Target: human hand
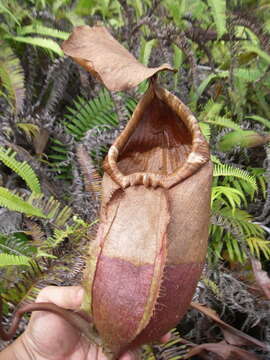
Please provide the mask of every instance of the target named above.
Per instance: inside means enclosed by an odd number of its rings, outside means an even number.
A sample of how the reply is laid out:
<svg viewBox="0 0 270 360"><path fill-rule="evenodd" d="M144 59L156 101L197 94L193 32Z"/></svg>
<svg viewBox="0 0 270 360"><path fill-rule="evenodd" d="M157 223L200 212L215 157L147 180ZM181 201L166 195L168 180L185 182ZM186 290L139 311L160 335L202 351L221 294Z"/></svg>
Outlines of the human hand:
<svg viewBox="0 0 270 360"><path fill-rule="evenodd" d="M28 326L23 334L9 347L0 354L0 360L76 360L108 360L100 347L90 344L88 340L71 325L58 315L48 312L43 311L33 312ZM50 286L43 289L37 297L36 302L49 302L57 305L62 308L74 310L79 310L83 297L83 290L80 286L60 287ZM134 352L128 352L121 356L121 360L136 360L139 356ZM161 341L165 343L168 339L168 335L165 335Z"/></svg>

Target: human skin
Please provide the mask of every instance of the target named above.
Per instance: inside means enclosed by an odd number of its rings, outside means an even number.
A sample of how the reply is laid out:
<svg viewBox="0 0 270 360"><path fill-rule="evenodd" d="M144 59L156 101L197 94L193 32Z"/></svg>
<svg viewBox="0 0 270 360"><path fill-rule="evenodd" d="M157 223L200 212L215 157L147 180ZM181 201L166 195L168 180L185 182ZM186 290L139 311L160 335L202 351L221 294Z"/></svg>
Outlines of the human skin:
<svg viewBox="0 0 270 360"><path fill-rule="evenodd" d="M9 346L0 353L0 360L94 360L105 360L107 359L101 348L90 344L88 340L68 323L59 316L49 312L39 311L32 314L29 324L24 333ZM50 302L59 306L65 309L79 310L83 297L83 290L80 286L60 287L50 286L43 289L37 297L36 302ZM129 352L122 355L120 360L136 360L139 355L135 352ZM164 342L168 341L170 335L166 335L160 340Z"/></svg>

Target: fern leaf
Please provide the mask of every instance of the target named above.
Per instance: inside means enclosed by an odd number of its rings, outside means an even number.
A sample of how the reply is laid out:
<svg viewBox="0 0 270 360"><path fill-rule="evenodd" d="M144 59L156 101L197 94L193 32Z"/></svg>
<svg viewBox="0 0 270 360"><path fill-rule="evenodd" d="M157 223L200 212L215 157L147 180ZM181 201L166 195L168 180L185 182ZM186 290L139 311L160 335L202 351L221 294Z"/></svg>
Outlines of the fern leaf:
<svg viewBox="0 0 270 360"><path fill-rule="evenodd" d="M241 127L236 123L230 119L224 117L218 116L214 117L216 118L211 119L211 118L206 120L205 122L218 126L220 126L233 129L236 130L241 130Z"/></svg>
<svg viewBox="0 0 270 360"><path fill-rule="evenodd" d="M24 132L28 140L30 141L32 138L33 137L37 136L39 132L40 131L38 126L34 124L30 123L16 123L16 126Z"/></svg>
<svg viewBox="0 0 270 360"><path fill-rule="evenodd" d="M7 43L0 42L0 49L1 53L0 58L0 77L3 85L8 94L7 99L17 115L22 109L25 97L24 76L24 71L19 60Z"/></svg>
<svg viewBox="0 0 270 360"><path fill-rule="evenodd" d="M262 74L262 71L258 69L242 68L235 69L234 74L234 75L244 81L249 82L254 82L261 78Z"/></svg>
<svg viewBox="0 0 270 360"><path fill-rule="evenodd" d="M245 50L249 52L255 53L256 54L263 59L269 64L270 64L270 55L266 52L261 49L255 45L247 44L245 44L244 47Z"/></svg>
<svg viewBox="0 0 270 360"><path fill-rule="evenodd" d="M226 0L208 0L208 4L211 8L213 17L215 22L216 27L218 36L218 38L221 38L222 36L226 31Z"/></svg>
<svg viewBox="0 0 270 360"><path fill-rule="evenodd" d="M21 25L19 20L17 18L8 8L4 6L2 2L0 2L0 12L6 14L4 13L9 14L7 15L11 17L9 18L12 18L15 23L19 26Z"/></svg>
<svg viewBox="0 0 270 360"><path fill-rule="evenodd" d="M70 34L57 29L51 28L48 27L40 24L30 24L32 25L25 26L20 28L19 31L18 35L23 36L27 35L32 33L42 35L44 36L48 36L60 39L65 40L68 38Z"/></svg>
<svg viewBox="0 0 270 360"><path fill-rule="evenodd" d="M62 50L56 41L52 40L53 39L48 39L37 37L28 37L16 36L10 38L11 40L19 42L24 43L35 46L43 48L43 49L51 51L55 53L60 56L62 56L64 55Z"/></svg>
<svg viewBox="0 0 270 360"><path fill-rule="evenodd" d="M196 91L193 96L193 101L196 103L209 84L210 84L212 80L216 78L218 76L215 74L209 74L200 84L197 90Z"/></svg>
<svg viewBox="0 0 270 360"><path fill-rule="evenodd" d="M224 135L220 140L218 146L219 149L224 152L230 151L232 150L234 146L239 146L244 148L248 148L262 145L268 142L269 140L269 136L264 136L254 131L250 130L235 130L231 132Z"/></svg>
<svg viewBox="0 0 270 360"><path fill-rule="evenodd" d="M0 253L0 267L4 267L14 265L25 265L29 266L30 264L31 258L26 256L22 256L14 255L10 254Z"/></svg>
<svg viewBox="0 0 270 360"><path fill-rule="evenodd" d="M32 245L32 242L30 242L21 237L21 232L19 235L18 233L14 234L14 233L6 235L7 234L1 234L0 232L0 250L3 252L10 254L18 255L31 256L36 252L36 248Z"/></svg>
<svg viewBox="0 0 270 360"><path fill-rule="evenodd" d="M140 55L139 59L141 63L142 63L146 66L148 65L151 53L154 46L156 45L157 41L158 40L154 39L147 41L143 38L142 38L140 51Z"/></svg>
<svg viewBox="0 0 270 360"><path fill-rule="evenodd" d="M240 191L236 189L226 186L213 186L212 189L212 194L211 201L212 207L215 200L224 202L225 205L231 207L233 211L238 207L240 207L242 201L245 201L245 197L243 193Z"/></svg>
<svg viewBox="0 0 270 360"><path fill-rule="evenodd" d="M69 121L65 124L67 128L78 140L82 138L88 130L101 125L117 126L118 122L117 117L114 111L114 104L107 90L102 90L98 96L90 101L86 100L79 96L74 103L74 108L67 108L70 113L65 116Z"/></svg>
<svg viewBox="0 0 270 360"><path fill-rule="evenodd" d="M248 116L245 118L252 119L259 122L269 129L270 129L270 120L269 120L257 115L250 115L252 116Z"/></svg>
<svg viewBox="0 0 270 360"><path fill-rule="evenodd" d="M237 168L231 166L226 164L215 164L213 174L213 176L217 177L222 176L227 176L239 178L251 184L255 191L257 188L256 178L248 173L247 171Z"/></svg>
<svg viewBox="0 0 270 360"><path fill-rule="evenodd" d="M128 97L125 102L125 106L131 116L134 111L137 104L137 102L134 98L130 97Z"/></svg>
<svg viewBox="0 0 270 360"><path fill-rule="evenodd" d="M47 216L43 214L41 210L40 209L35 207L29 203L25 201L18 196L12 193L7 189L3 187L0 187L0 206L8 208L10 210L20 212L25 214L29 216L35 216L45 218L47 218Z"/></svg>
<svg viewBox="0 0 270 360"><path fill-rule="evenodd" d="M210 141L211 133L211 128L209 124L205 122L199 122L200 130L202 131L203 135L207 140L208 141Z"/></svg>
<svg viewBox="0 0 270 360"><path fill-rule="evenodd" d="M207 103L205 105L202 113L202 117L201 120L204 120L203 116L207 118L207 119L211 119L214 118L219 115L224 105L223 103L216 102L212 99L209 99Z"/></svg>
<svg viewBox="0 0 270 360"><path fill-rule="evenodd" d="M30 166L30 165L25 162L20 162L15 159L16 153L17 152L14 152L10 149L5 150L3 147L0 147L0 161L1 161L7 166L20 176L26 183L28 185L32 192L39 193L41 192L39 181L37 176L33 170Z"/></svg>
<svg viewBox="0 0 270 360"><path fill-rule="evenodd" d="M219 209L218 212L231 223L234 227L238 227L241 231L246 237L257 237L262 238L265 232L264 231L259 225L252 222L253 218L252 217L247 211L239 209L235 209L234 213L231 208L227 207L222 208L224 209Z"/></svg>
<svg viewBox="0 0 270 360"><path fill-rule="evenodd" d="M246 239L246 240L249 247L252 255L254 255L259 258L260 258L260 254L261 252L263 253L265 258L268 259L270 259L270 242L267 240L261 238L255 237L250 237Z"/></svg>

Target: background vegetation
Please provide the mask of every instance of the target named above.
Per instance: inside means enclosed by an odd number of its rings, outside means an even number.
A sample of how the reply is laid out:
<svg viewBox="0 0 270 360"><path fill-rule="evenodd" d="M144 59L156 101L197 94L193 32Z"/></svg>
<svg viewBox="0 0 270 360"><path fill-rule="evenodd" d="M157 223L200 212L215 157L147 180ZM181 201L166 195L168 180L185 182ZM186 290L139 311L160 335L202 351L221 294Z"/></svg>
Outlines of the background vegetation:
<svg viewBox="0 0 270 360"><path fill-rule="evenodd" d="M0 5L0 275L0 289L4 302L4 312L7 321L14 308L27 301L32 301L39 289L48 284L72 284L79 281L83 267L87 244L95 234L99 199L99 178L102 160L106 151L126 122L148 84L144 83L130 93L108 93L87 73L62 54L61 42L68 37L74 26L101 23L145 65L155 66L168 61L178 70L174 75L162 73L160 81L169 90L181 98L195 113L204 134L211 144L214 175L212 194L212 212L207 266L194 298L223 314L224 320L265 342L270 342L270 308L264 292L256 286L250 263L251 258L260 260L264 271L270 272L270 244L269 240L270 206L270 150L268 146L270 125L270 5L268 0L55 0L1 0ZM146 355L169 359L184 356L190 347L180 347L182 337L197 343L215 342L223 338L217 325L192 309L175 331L175 337L165 349L157 346L148 350ZM86 192L75 151L81 143L85 145L93 162L93 176ZM264 359L267 354L253 348L259 358Z"/></svg>

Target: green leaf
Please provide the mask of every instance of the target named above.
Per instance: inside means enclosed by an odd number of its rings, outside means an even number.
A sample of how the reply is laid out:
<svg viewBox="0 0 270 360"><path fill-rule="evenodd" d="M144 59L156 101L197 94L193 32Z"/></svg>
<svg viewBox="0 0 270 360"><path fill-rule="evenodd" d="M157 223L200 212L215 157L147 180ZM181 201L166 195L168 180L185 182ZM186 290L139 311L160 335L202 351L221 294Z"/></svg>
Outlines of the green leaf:
<svg viewBox="0 0 270 360"><path fill-rule="evenodd" d="M233 212L237 207L240 207L242 201L245 201L245 197L243 193L240 191L231 187L225 186L213 186L212 189L212 195L211 199L212 207L215 200L221 201L228 206L232 208Z"/></svg>
<svg viewBox="0 0 270 360"><path fill-rule="evenodd" d="M6 150L2 147L0 147L0 161L2 161L5 165L11 169L16 173L24 180L31 190L32 192L39 193L41 192L39 181L37 176L29 164L24 161L25 162L20 162L15 159L16 154L17 153L12 151L12 149L8 149Z"/></svg>
<svg viewBox="0 0 270 360"><path fill-rule="evenodd" d="M261 238L255 237L250 237L246 239L246 240L251 252L251 254L257 256L259 259L261 251L263 253L265 258L269 260L270 258L270 242L267 240Z"/></svg>
<svg viewBox="0 0 270 360"><path fill-rule="evenodd" d="M22 36L27 35L32 33L37 34L41 34L39 35L54 37L59 39L66 40L69 36L70 34L57 29L51 28L48 27L40 24L32 24L20 28L18 34L18 35Z"/></svg>
<svg viewBox="0 0 270 360"><path fill-rule="evenodd" d="M223 37L222 36L226 31L226 0L206 0L208 1L208 5L210 6L212 11L212 15L214 19L217 31L218 37L219 38Z"/></svg>
<svg viewBox="0 0 270 360"><path fill-rule="evenodd" d="M210 125L205 122L199 122L200 129L203 135L207 140L208 141L210 141L211 133L211 129Z"/></svg>
<svg viewBox="0 0 270 360"><path fill-rule="evenodd" d="M20 22L14 15L13 13L12 15L12 12L0 2L0 13L5 13L9 15L17 24L18 25L20 26Z"/></svg>
<svg viewBox="0 0 270 360"><path fill-rule="evenodd" d="M245 148L253 147L257 146L262 145L269 141L269 136L263 136L254 131L248 130L237 130L229 133L223 136L218 145L219 149L224 152L231 151L234 146L239 146Z"/></svg>
<svg viewBox="0 0 270 360"><path fill-rule="evenodd" d="M14 37L9 37L11 40L24 43L31 45L40 47L44 49L49 50L55 53L60 56L63 56L64 54L58 43L51 39L47 39L38 37L28 37L16 36Z"/></svg>
<svg viewBox="0 0 270 360"><path fill-rule="evenodd" d="M25 214L29 216L35 216L44 218L48 218L47 217L40 209L35 207L21 198L19 196L12 193L7 189L3 187L0 187L0 206L8 208L10 210L20 212Z"/></svg>
<svg viewBox="0 0 270 360"><path fill-rule="evenodd" d="M251 116L246 116L246 118L251 119L252 119L259 122L269 129L270 129L270 120L269 120L257 115L249 115Z"/></svg>
<svg viewBox="0 0 270 360"><path fill-rule="evenodd" d="M251 184L255 191L257 188L256 178L248 173L247 171L231 166L227 164L215 164L214 167L213 176L216 177L224 176L225 177L233 177L241 179Z"/></svg>
<svg viewBox="0 0 270 360"><path fill-rule="evenodd" d="M218 126L220 126L237 130L241 130L241 127L236 123L230 119L225 117L217 116L212 119L211 118L206 120L205 122L208 123Z"/></svg>
<svg viewBox="0 0 270 360"><path fill-rule="evenodd" d="M68 107L69 114L65 116L69 121L65 124L69 131L78 139L82 138L88 130L97 127L106 125L113 126L111 127L117 126L118 122L117 117L114 111L114 107L113 102L107 90L102 90L97 97L89 101L81 97L79 97L75 100L72 108Z"/></svg>
<svg viewBox="0 0 270 360"><path fill-rule="evenodd" d="M8 254L2 253L0 253L0 267L3 267L15 265L24 265L29 266L31 262L31 258L26 256L20 256Z"/></svg>
<svg viewBox="0 0 270 360"><path fill-rule="evenodd" d="M142 63L146 66L148 65L150 56L153 48L156 45L157 41L158 40L154 39L147 41L143 38L142 39L141 44L140 55L139 59L141 63Z"/></svg>
<svg viewBox="0 0 270 360"><path fill-rule="evenodd" d="M246 44L243 46L246 51L255 53L260 57L265 60L269 65L270 63L270 55L266 52L262 50L258 47L256 45Z"/></svg>
<svg viewBox="0 0 270 360"><path fill-rule="evenodd" d="M7 43L0 42L0 52L1 50L0 59L0 78L4 87L8 94L7 99L13 108L16 114L22 110L23 105L25 96L24 77L24 71L19 60Z"/></svg>

